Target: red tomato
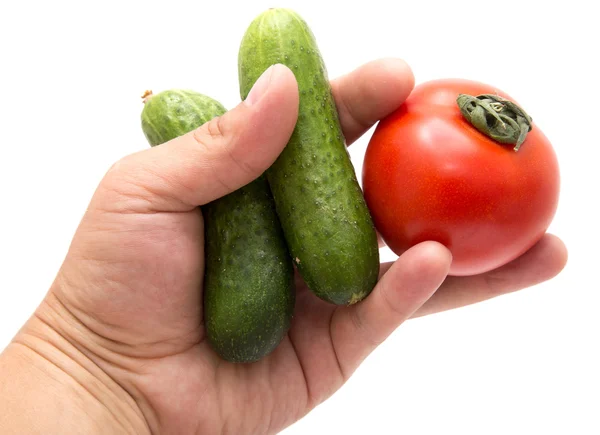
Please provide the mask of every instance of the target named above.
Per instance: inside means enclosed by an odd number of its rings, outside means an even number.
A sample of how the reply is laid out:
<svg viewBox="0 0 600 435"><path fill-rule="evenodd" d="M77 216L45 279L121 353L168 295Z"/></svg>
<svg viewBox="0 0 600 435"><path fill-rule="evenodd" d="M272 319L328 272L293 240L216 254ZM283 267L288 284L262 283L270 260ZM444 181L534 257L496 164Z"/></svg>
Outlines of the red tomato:
<svg viewBox="0 0 600 435"><path fill-rule="evenodd" d="M459 94L495 94L515 102L509 96L488 85L472 81L448 79L428 82L416 87L407 100L398 110L379 123L368 145L364 160L362 178L364 194L376 227L389 248L398 255L413 245L426 240L439 241L451 250L453 257L450 275L472 275L492 270L509 262L524 253L542 237L553 219L558 203L560 179L557 158L550 143L535 123L517 152L512 145L499 143L477 130L462 115L456 101Z"/></svg>

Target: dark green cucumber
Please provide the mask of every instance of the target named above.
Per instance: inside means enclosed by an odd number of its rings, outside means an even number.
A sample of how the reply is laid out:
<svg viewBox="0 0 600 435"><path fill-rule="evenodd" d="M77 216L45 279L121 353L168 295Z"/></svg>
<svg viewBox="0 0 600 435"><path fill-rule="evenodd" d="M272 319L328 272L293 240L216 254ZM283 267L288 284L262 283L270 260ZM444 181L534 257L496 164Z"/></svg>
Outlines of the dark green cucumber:
<svg viewBox="0 0 600 435"><path fill-rule="evenodd" d="M207 337L212 347L223 359L233 362L252 362L258 360L272 352L286 334L290 326L295 300L295 290L293 276L293 266L278 219L266 177L262 176L236 191L201 207L205 223L205 251L206 261L204 287L204 314ZM223 114L226 110L220 103L204 95L192 91L170 90L148 97L142 114L142 129L150 144L155 146L182 135Z"/></svg>
<svg viewBox="0 0 600 435"><path fill-rule="evenodd" d="M337 304L351 304L359 301L370 293L378 279L379 267L379 253L376 232L345 143L325 66L312 32L304 20L292 10L273 8L259 15L249 26L241 43L238 59L240 93L244 99L260 75L271 65L281 63L290 68L297 79L300 95L299 115L295 129L287 146L267 173L277 210L291 254L302 276L311 290L322 299Z"/></svg>

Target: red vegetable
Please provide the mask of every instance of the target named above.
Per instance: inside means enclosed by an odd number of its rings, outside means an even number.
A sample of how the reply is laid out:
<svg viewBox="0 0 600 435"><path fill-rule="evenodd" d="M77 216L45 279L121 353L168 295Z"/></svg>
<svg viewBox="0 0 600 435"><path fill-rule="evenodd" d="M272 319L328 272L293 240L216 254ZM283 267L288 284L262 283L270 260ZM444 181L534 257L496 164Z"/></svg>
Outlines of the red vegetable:
<svg viewBox="0 0 600 435"><path fill-rule="evenodd" d="M473 275L494 269L516 258L535 244L546 231L556 212L560 184L558 162L552 146L542 132L509 96L488 85L471 81L446 79L429 82L416 87L406 102L395 112L379 123L368 145L363 166L363 190L376 227L389 248L398 255L413 245L426 240L435 240L447 246L453 254L452 275Z"/></svg>

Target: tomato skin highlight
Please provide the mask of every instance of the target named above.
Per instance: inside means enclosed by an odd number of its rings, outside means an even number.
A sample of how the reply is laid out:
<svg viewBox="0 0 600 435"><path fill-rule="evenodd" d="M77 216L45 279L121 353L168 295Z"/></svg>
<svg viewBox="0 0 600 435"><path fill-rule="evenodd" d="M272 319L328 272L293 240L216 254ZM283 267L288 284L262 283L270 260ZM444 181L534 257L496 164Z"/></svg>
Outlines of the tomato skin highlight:
<svg viewBox="0 0 600 435"><path fill-rule="evenodd" d="M499 143L476 130L461 114L455 99L462 93L473 95L496 94L516 102L509 96L486 84L465 80L445 79L428 82L417 86L402 106L380 122L368 144L363 164L362 187L376 227L388 247L398 255L417 243L434 239L449 248L453 256L450 275L473 275L489 271L508 263L528 250L543 236L555 215L558 204L560 185L558 161L551 144L534 122L533 127L519 150L514 151L512 146Z"/></svg>

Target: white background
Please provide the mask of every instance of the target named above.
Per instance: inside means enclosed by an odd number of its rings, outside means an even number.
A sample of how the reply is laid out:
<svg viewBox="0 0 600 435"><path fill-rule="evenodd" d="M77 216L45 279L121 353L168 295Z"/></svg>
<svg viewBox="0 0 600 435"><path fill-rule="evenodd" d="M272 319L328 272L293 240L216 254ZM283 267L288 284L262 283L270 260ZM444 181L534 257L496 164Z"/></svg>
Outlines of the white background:
<svg viewBox="0 0 600 435"><path fill-rule="evenodd" d="M0 349L6 345L43 297L60 266L75 229L96 186L108 167L123 155L148 147L139 127L142 92L147 89L191 88L212 96L231 109L239 100L237 81L237 51L243 32L254 16L271 6L287 6L296 9L312 26L332 79L378 57L402 57L412 65L418 83L434 78L463 77L490 83L516 97L554 144L561 165L562 189L559 209L550 230L564 238L570 250L569 265L558 278L533 288L459 310L407 322L364 363L339 393L284 433L288 434L372 433L377 434L579 434L600 434L598 274L598 256L599 138L598 46L600 35L592 1L577 0L565 2L493 1L330 2L279 2L134 1L72 2L57 0L4 2L0 8L0 219ZM371 131L350 150L358 172Z"/></svg>

